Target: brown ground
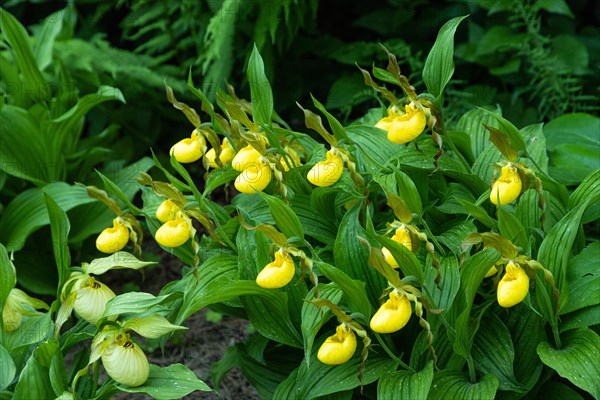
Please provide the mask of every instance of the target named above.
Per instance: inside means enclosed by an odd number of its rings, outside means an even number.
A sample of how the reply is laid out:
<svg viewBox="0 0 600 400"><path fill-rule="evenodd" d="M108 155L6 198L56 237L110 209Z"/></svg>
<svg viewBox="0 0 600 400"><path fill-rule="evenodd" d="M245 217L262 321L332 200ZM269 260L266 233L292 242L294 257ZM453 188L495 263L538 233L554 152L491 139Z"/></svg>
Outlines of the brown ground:
<svg viewBox="0 0 600 400"><path fill-rule="evenodd" d="M184 325L189 328L177 344L167 343L163 354L159 348L148 356L149 362L158 365L167 365L175 363L182 363L195 372L197 376L213 388L211 377L211 367L214 362L218 361L229 346L242 340L247 336L247 321L232 317L225 317L217 323L206 321L206 310L202 310L185 321ZM104 280L117 294L123 292L123 285L129 282L139 285L141 290L156 295L166 283L180 278L181 261L169 254L161 252L161 264L146 271L143 281L138 271L125 270L111 271L103 276ZM248 382L239 369L233 369L222 379L219 396L214 392L194 392L184 399L242 399L247 400L260 399L256 391ZM148 399L151 397L124 393L114 397L114 399Z"/></svg>

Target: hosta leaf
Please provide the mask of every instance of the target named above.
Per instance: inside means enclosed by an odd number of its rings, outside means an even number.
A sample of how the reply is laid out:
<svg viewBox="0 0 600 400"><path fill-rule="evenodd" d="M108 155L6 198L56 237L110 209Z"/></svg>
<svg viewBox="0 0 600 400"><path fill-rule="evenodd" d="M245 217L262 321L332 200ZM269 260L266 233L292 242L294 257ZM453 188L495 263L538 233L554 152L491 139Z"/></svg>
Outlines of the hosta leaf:
<svg viewBox="0 0 600 400"><path fill-rule="evenodd" d="M451 371L443 370L435 374L428 399L433 400L491 400L495 398L499 383L497 378L493 375L484 375L480 382L471 383L468 377L464 373L457 371Z"/></svg>
<svg viewBox="0 0 600 400"><path fill-rule="evenodd" d="M598 363L597 356L600 352L600 338L597 333L587 328L580 328L580 329L569 331L562 335L562 345L560 349L555 349L547 342L543 342L538 345L537 352L543 363L558 372L561 377L565 378L578 387L588 392L596 398L600 398L600 380L597 379L600 374L600 364Z"/></svg>
<svg viewBox="0 0 600 400"><path fill-rule="evenodd" d="M423 70L423 80L429 92L437 98L440 97L445 87L450 80L454 72L454 63L453 59L454 45L454 35L458 26L462 20L468 16L462 16L453 18L444 24L440 30L433 46L427 57Z"/></svg>
<svg viewBox="0 0 600 400"><path fill-rule="evenodd" d="M154 365L150 365L150 373L147 381L141 386L133 387L117 384L118 389L124 392L133 393L144 393L150 395L156 399L162 400L179 399L195 391L211 391L211 388L198 378L196 374L185 366L181 364L172 364L165 367L161 367Z"/></svg>
<svg viewBox="0 0 600 400"><path fill-rule="evenodd" d="M499 381L499 389L511 391L523 391L523 389L516 380L514 374L513 365L515 353L509 331L499 318L492 314L488 314L483 317L473 343L472 352L477 369L483 373L495 375Z"/></svg>
<svg viewBox="0 0 600 400"><path fill-rule="evenodd" d="M600 305L594 305L575 311L571 312L568 314L561 316L560 332L564 332L569 330L576 329L582 327L591 327L595 325L600 325Z"/></svg>
<svg viewBox="0 0 600 400"><path fill-rule="evenodd" d="M377 391L377 398L381 400L406 399L426 399L430 389L433 379L433 363L429 362L425 368L421 371L414 373L407 371L398 371L383 375L378 382Z"/></svg>

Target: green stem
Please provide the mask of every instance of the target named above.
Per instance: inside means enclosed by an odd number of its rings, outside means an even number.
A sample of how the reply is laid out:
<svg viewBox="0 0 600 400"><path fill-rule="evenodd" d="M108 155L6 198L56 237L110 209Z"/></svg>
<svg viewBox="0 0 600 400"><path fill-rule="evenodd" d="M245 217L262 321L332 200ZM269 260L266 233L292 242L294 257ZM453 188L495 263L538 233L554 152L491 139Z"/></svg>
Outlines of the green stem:
<svg viewBox="0 0 600 400"><path fill-rule="evenodd" d="M377 340L387 354L404 369L409 371L415 373L416 371L408 365L406 364L393 353L385 343L381 336L377 333L373 333L377 339Z"/></svg>
<svg viewBox="0 0 600 400"><path fill-rule="evenodd" d="M93 380L92 393L95 394L97 389L99 377L99 366L98 362L94 362L93 367Z"/></svg>
<svg viewBox="0 0 600 400"><path fill-rule="evenodd" d="M471 384L475 384L476 382L476 377L475 370L472 357L470 356L466 358L467 360L468 367L469 371L469 376Z"/></svg>
<svg viewBox="0 0 600 400"><path fill-rule="evenodd" d="M446 141L451 149L466 169L466 170L470 172L471 171L471 167L463 156L458 150L454 144L449 134L447 134L444 129L444 133L443 137L447 139Z"/></svg>

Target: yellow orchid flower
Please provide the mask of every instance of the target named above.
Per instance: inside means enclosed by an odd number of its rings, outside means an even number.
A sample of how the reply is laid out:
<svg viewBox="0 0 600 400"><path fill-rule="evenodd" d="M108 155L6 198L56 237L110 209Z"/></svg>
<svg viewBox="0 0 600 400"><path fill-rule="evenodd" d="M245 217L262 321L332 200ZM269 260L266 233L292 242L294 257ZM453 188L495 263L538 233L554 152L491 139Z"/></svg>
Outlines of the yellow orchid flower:
<svg viewBox="0 0 600 400"><path fill-rule="evenodd" d="M357 348L357 342L355 334L351 329L344 324L340 324L336 329L336 333L328 337L319 348L317 356L318 360L327 365L339 365L344 363L351 359Z"/></svg>
<svg viewBox="0 0 600 400"><path fill-rule="evenodd" d="M321 187L327 187L332 185L340 179L343 171L343 160L340 154L333 148L326 153L326 160L321 161L314 165L307 175L307 178L313 185Z"/></svg>
<svg viewBox="0 0 600 400"><path fill-rule="evenodd" d="M386 131L388 134L388 140L394 143L401 144L407 143L415 139L424 131L426 124L426 114L421 105L414 102L405 105L405 114L400 114L395 107L391 107L388 111L388 115L376 123L376 127Z"/></svg>
<svg viewBox="0 0 600 400"><path fill-rule="evenodd" d="M502 206L510 203L517 199L521 192L522 188L522 182L516 167L510 163L501 168L501 175L494 183L490 195L490 200L493 204Z"/></svg>
<svg viewBox="0 0 600 400"><path fill-rule="evenodd" d="M119 217L113 220L113 227L105 228L99 235L96 240L96 246L98 250L104 253L111 254L123 249L129 240L130 235L128 229Z"/></svg>
<svg viewBox="0 0 600 400"><path fill-rule="evenodd" d="M108 375L117 382L121 384L133 387L139 386L143 384L147 381L149 374L149 364L146 356L139 346L132 341L129 334L125 333L119 333L111 342L102 353L102 363Z"/></svg>
<svg viewBox="0 0 600 400"><path fill-rule="evenodd" d="M292 279L295 273L295 267L294 262L289 253L281 249L275 253L275 260L265 266L257 276L256 281L258 285L264 288L273 289L280 288L288 284Z"/></svg>
<svg viewBox="0 0 600 400"><path fill-rule="evenodd" d="M410 302L406 296L392 291L389 296L389 299L383 304L380 307L371 319L370 324L371 329L375 332L382 333L392 333L397 331L404 327L408 322L412 313L412 310Z"/></svg>
<svg viewBox="0 0 600 400"><path fill-rule="evenodd" d="M272 177L272 172L267 160L263 160L261 156L257 161L246 166L246 167L235 180L234 185L237 190L242 193L251 194L258 192L262 192L268 185L271 181Z"/></svg>
<svg viewBox="0 0 600 400"><path fill-rule="evenodd" d="M235 152L226 138L223 138L221 145L221 152L219 158L223 166L227 165L235 157ZM219 168L218 164L216 162L216 152L214 148L212 148L207 152L206 152L205 156L208 161L209 166L212 168Z"/></svg>
<svg viewBox="0 0 600 400"><path fill-rule="evenodd" d="M498 284L497 291L497 299L498 303L501 307L508 308L516 305L523 301L527 295L529 290L529 278L524 270L517 264L510 260L505 269L505 274Z"/></svg>
<svg viewBox="0 0 600 400"><path fill-rule="evenodd" d="M192 133L190 138L183 139L171 147L170 154L175 156L176 160L181 163L191 163L200 159L207 149L205 137L195 129Z"/></svg>

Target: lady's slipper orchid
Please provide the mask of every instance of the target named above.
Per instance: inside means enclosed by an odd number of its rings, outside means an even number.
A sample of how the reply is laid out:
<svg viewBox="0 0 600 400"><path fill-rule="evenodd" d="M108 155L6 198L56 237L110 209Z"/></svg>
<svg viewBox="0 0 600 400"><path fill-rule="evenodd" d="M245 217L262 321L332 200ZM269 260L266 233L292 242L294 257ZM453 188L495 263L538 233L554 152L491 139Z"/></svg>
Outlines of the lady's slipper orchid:
<svg viewBox="0 0 600 400"><path fill-rule="evenodd" d="M392 291L389 296L389 299L382 305L371 319L370 326L373 331L379 333L392 333L397 331L404 327L409 321L412 311L410 302L406 296Z"/></svg>
<svg viewBox="0 0 600 400"><path fill-rule="evenodd" d="M391 238L396 242L401 244L405 247L410 251L412 251L413 247L412 245L412 241L409 229L405 227L407 226L402 225L396 229L394 236Z"/></svg>
<svg viewBox="0 0 600 400"><path fill-rule="evenodd" d="M269 184L272 178L272 172L267 160L258 159L255 163L249 164L237 177L234 183L235 188L241 193L252 194L263 191Z"/></svg>
<svg viewBox="0 0 600 400"><path fill-rule="evenodd" d="M165 247L172 248L178 247L184 244L191 236L191 222L179 215L176 219L168 221L158 228L155 234L155 240L161 245Z"/></svg>
<svg viewBox="0 0 600 400"><path fill-rule="evenodd" d="M159 221L163 223L176 219L176 216L180 209L174 202L169 199L167 199L160 204L156 211L156 216Z"/></svg>
<svg viewBox="0 0 600 400"><path fill-rule="evenodd" d="M183 139L171 147L170 154L175 156L176 160L181 163L191 163L200 159L207 149L205 137L195 129L192 133L190 138Z"/></svg>
<svg viewBox="0 0 600 400"><path fill-rule="evenodd" d="M236 170L242 172L250 166L252 166L258 163L261 153L255 149L252 145L248 145L239 150L239 152L235 156L232 161L232 167Z"/></svg>
<svg viewBox="0 0 600 400"><path fill-rule="evenodd" d="M510 163L502 168L500 177L494 182L490 195L490 199L493 204L502 206L510 203L517 199L521 192L522 188L522 182L517 169L515 166Z"/></svg>
<svg viewBox="0 0 600 400"><path fill-rule="evenodd" d="M318 360L327 365L339 365L344 363L351 359L357 348L357 343L355 334L349 327L343 324L336 327L336 334L329 336L323 343L319 349L317 356Z"/></svg>
<svg viewBox="0 0 600 400"><path fill-rule="evenodd" d="M121 384L133 387L139 386L145 383L149 375L149 364L146 356L142 350L131 339L129 334L125 333L120 333L113 341L102 353L102 363L108 375L117 382Z"/></svg>
<svg viewBox="0 0 600 400"><path fill-rule="evenodd" d="M392 255L390 251L385 247L384 246L381 250L387 263L394 269L400 268L399 267L399 265L395 259Z"/></svg>
<svg viewBox="0 0 600 400"><path fill-rule="evenodd" d="M422 107L415 102L405 105L405 114L400 114L395 107L391 107L388 111L388 116L381 119L375 126L388 132L388 140L394 143L401 144L407 143L413 140L421 134L425 128L426 124L426 114Z"/></svg>
<svg viewBox="0 0 600 400"><path fill-rule="evenodd" d="M219 161L220 159L222 165L227 165L235 157L235 152L226 138L224 138L221 144L221 152L219 156ZM216 162L216 152L214 148L212 148L204 155L208 161L209 166L212 168L217 168L220 166Z"/></svg>
<svg viewBox="0 0 600 400"><path fill-rule="evenodd" d="M266 265L258 275L256 279L257 284L263 288L272 289L280 288L288 284L292 279L295 273L295 268L294 261L288 253L281 249L275 253L275 260L272 262Z"/></svg>
<svg viewBox="0 0 600 400"><path fill-rule="evenodd" d="M95 325L102 316L108 302L117 295L108 287L89 275L85 275L78 279L74 286L73 290L77 292L75 301L73 306L76 313L84 320Z"/></svg>
<svg viewBox="0 0 600 400"><path fill-rule="evenodd" d="M104 253L111 254L123 249L129 240L130 235L128 229L119 217L113 220L113 227L105 228L96 239L96 246L98 250Z"/></svg>
<svg viewBox="0 0 600 400"><path fill-rule="evenodd" d="M2 312L2 319L3 327L6 332L11 332L17 330L21 324L23 316L35 315L35 309L49 309L48 305L44 302L38 299L30 297L26 293L19 289L13 288L9 293L4 305Z"/></svg>
<svg viewBox="0 0 600 400"><path fill-rule="evenodd" d="M510 260L505 269L505 274L498 284L497 291L497 299L498 303L501 307L508 308L516 305L523 301L527 295L529 290L529 278L524 270L517 264Z"/></svg>
<svg viewBox="0 0 600 400"><path fill-rule="evenodd" d="M343 171L343 160L339 153L334 148L326 153L326 160L321 161L314 165L307 175L307 179L315 186L324 187L331 186L339 180Z"/></svg>

